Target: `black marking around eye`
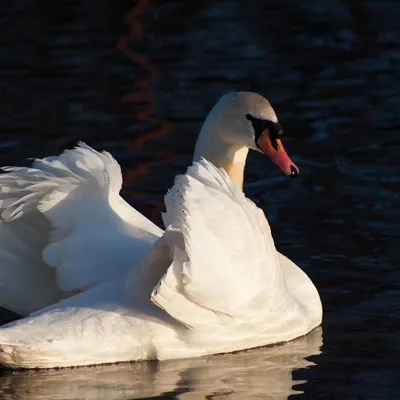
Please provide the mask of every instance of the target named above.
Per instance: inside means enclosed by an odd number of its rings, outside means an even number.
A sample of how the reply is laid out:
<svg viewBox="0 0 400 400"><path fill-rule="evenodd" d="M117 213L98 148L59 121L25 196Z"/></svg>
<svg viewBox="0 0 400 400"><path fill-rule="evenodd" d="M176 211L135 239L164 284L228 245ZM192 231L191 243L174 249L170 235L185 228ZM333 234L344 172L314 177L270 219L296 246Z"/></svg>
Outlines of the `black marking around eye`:
<svg viewBox="0 0 400 400"><path fill-rule="evenodd" d="M266 120L253 117L251 114L246 114L246 118L251 122L255 133L255 142L258 147L257 142L263 132L266 130L268 131L271 143L275 150L278 150L277 138L283 135L283 130L279 122L274 122L270 120Z"/></svg>

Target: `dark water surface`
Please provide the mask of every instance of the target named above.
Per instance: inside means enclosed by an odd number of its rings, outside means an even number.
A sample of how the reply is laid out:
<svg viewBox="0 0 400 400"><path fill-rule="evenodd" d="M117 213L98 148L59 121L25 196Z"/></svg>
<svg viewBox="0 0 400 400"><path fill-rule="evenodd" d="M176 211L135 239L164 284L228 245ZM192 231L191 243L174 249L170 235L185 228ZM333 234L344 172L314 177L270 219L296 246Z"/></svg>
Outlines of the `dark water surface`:
<svg viewBox="0 0 400 400"><path fill-rule="evenodd" d="M124 168L124 198L159 224L164 192L172 185L174 175L184 171L191 160L193 148L202 121L219 96L231 90L248 89L263 93L270 99L287 133L287 149L302 171L297 180L287 180L260 154L249 155L244 192L263 208L271 224L277 247L305 270L319 289L325 310L323 327L310 335L287 345L235 354L164 363L147 363L59 371L0 373L0 399L130 399L139 398L220 399L282 399L296 395L311 399L400 399L400 207L399 125L400 59L400 4L397 0L225 1L160 1L74 0L42 1L15 0L3 3L0 21L0 165L22 163L25 158L56 154L82 140L95 147L112 152ZM0 316L3 323L11 316L2 312Z"/></svg>

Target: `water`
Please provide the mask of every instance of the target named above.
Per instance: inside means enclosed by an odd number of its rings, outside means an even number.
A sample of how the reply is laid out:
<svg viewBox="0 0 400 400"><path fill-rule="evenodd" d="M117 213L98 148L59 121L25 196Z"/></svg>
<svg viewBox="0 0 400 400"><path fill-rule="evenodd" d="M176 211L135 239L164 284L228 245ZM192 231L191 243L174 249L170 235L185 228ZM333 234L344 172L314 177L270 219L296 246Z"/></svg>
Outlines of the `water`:
<svg viewBox="0 0 400 400"><path fill-rule="evenodd" d="M62 0L55 2L16 0L2 7L0 44L1 48L0 81L0 165L21 163L27 157L55 154L81 140L114 153L123 168L125 180L124 198L160 225L159 211L163 209L163 194L172 184L174 175L183 171L190 162L194 143L203 119L218 97L231 90L248 89L265 94L271 101L286 132L288 152L302 171L297 180L287 180L260 154L250 154L244 190L265 212L271 224L277 247L305 270L319 288L325 311L322 330L287 345L195 360L163 363L145 363L63 371L0 373L0 395L8 399L55 399L210 398L285 398L292 396L314 399L396 399L400 397L399 338L400 301L399 230L399 125L400 56L398 23L400 12L397 1L263 1L246 2L201 0L195 3L181 1L84 1ZM4 322L12 316L1 313Z"/></svg>

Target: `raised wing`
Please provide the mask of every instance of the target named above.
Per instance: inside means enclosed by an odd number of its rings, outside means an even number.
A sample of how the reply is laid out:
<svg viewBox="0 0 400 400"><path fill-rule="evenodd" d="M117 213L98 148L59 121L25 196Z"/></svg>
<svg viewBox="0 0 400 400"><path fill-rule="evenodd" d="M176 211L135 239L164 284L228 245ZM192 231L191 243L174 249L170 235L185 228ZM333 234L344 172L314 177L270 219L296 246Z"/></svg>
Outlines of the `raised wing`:
<svg viewBox="0 0 400 400"><path fill-rule="evenodd" d="M0 305L20 313L27 314L49 305L76 292L98 284L130 269L147 251L163 231L126 203L118 194L123 183L119 165L108 152L99 153L81 142L77 148L66 151L59 156L34 161L32 168L4 168L7 173L0 176Z"/></svg>
<svg viewBox="0 0 400 400"><path fill-rule="evenodd" d="M177 178L174 186L168 193L165 199L167 211L163 218L167 227L164 239L168 244L172 263L153 291L151 300L181 322L191 327L199 329L215 323L229 324L232 319L251 319L252 314L259 315L260 308L271 311L285 307L285 301L290 301L290 297L286 295L286 283L279 265L278 253L275 248L268 223L262 211L252 202L245 197L242 191L233 184L223 169L218 169L204 159L188 169L186 174Z"/></svg>

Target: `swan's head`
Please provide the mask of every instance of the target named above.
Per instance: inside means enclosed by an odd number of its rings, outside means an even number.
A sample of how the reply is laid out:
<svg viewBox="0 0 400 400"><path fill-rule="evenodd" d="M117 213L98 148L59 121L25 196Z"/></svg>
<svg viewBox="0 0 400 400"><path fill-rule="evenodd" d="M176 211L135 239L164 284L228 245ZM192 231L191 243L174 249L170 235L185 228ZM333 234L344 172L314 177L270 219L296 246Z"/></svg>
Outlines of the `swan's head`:
<svg viewBox="0 0 400 400"><path fill-rule="evenodd" d="M224 142L233 146L244 147L259 151L269 156L274 163L288 176L295 177L299 175L299 170L295 163L288 156L282 144L281 139L283 132L282 128L273 109L268 100L258 94L250 92L233 92L225 95L221 98L211 111L208 117L204 128L214 126L213 130L220 138Z"/></svg>

